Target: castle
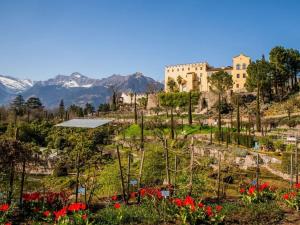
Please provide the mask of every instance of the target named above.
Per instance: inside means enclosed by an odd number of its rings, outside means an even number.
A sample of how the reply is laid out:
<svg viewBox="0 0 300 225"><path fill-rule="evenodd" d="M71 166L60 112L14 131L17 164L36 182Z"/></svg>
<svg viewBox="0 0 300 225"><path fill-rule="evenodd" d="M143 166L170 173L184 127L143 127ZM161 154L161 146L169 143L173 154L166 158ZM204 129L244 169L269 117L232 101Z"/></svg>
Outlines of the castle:
<svg viewBox="0 0 300 225"><path fill-rule="evenodd" d="M165 90L166 92L170 91L170 85L168 85L169 80L174 81L173 84L181 91L187 91L196 90L202 92L209 92L209 86L208 77L214 73L218 71L223 70L228 73L232 75L233 82L233 86L232 90L235 92L242 92L246 91L245 86L246 79L247 75L247 68L251 61L250 57L243 54L233 57L233 61L232 66L217 68L211 66L206 62L195 63L189 64L182 64L167 66L165 68Z"/></svg>

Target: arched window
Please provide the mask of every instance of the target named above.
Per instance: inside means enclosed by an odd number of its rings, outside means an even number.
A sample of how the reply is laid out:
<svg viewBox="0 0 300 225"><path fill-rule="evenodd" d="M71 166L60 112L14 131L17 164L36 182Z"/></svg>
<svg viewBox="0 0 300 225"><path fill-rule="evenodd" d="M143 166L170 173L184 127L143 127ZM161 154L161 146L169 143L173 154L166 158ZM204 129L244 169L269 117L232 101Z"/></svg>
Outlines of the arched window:
<svg viewBox="0 0 300 225"><path fill-rule="evenodd" d="M242 69L246 70L244 69L246 69L246 64L244 62L242 65Z"/></svg>
<svg viewBox="0 0 300 225"><path fill-rule="evenodd" d="M237 64L236 67L237 70L240 70L240 64Z"/></svg>

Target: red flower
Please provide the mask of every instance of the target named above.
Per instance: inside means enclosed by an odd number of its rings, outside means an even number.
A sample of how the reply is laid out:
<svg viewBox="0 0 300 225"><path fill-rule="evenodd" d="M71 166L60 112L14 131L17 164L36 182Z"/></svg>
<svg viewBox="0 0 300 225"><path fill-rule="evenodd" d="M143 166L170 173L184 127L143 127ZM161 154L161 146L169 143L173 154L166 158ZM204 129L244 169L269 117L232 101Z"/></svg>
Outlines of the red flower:
<svg viewBox="0 0 300 225"><path fill-rule="evenodd" d="M296 197L297 193L295 192L292 192L288 193L283 194L282 198L283 196L283 199L288 200Z"/></svg>
<svg viewBox="0 0 300 225"><path fill-rule="evenodd" d="M87 219L87 215L85 214L83 214L82 217L83 220L86 220Z"/></svg>
<svg viewBox="0 0 300 225"><path fill-rule="evenodd" d="M163 198L162 194L160 190L156 190L156 197L159 199Z"/></svg>
<svg viewBox="0 0 300 225"><path fill-rule="evenodd" d="M46 217L50 216L51 212L50 211L46 211L42 213L44 214L43 215Z"/></svg>
<svg viewBox="0 0 300 225"><path fill-rule="evenodd" d="M114 196L112 196L112 201L116 201L117 199L117 195L116 192Z"/></svg>
<svg viewBox="0 0 300 225"><path fill-rule="evenodd" d="M9 204L2 204L4 205L0 205L0 211L4 211L2 212L8 211L9 207Z"/></svg>
<svg viewBox="0 0 300 225"><path fill-rule="evenodd" d="M40 193L38 192L35 192L31 193L26 193L22 195L24 196L22 196L24 201L33 201L40 200Z"/></svg>
<svg viewBox="0 0 300 225"><path fill-rule="evenodd" d="M300 183L296 183L298 184L295 184L295 188L298 189L300 189Z"/></svg>
<svg viewBox="0 0 300 225"><path fill-rule="evenodd" d="M146 192L147 191L143 188L141 189L140 190L140 194L142 197L145 196Z"/></svg>
<svg viewBox="0 0 300 225"><path fill-rule="evenodd" d="M68 210L71 211L76 212L74 211L84 210L86 209L86 205L83 203L73 203L69 205Z"/></svg>
<svg viewBox="0 0 300 225"><path fill-rule="evenodd" d="M267 182L263 183L261 186L260 184L259 191L263 191L269 187L269 184Z"/></svg>
<svg viewBox="0 0 300 225"><path fill-rule="evenodd" d="M12 225L12 223L11 222L7 222L7 223L4 224L6 225Z"/></svg>
<svg viewBox="0 0 300 225"><path fill-rule="evenodd" d="M221 205L218 205L217 204L216 209L219 213L222 209L222 206Z"/></svg>
<svg viewBox="0 0 300 225"><path fill-rule="evenodd" d="M289 198L289 193L285 193L283 196L283 199L288 200Z"/></svg>
<svg viewBox="0 0 300 225"><path fill-rule="evenodd" d="M243 188L241 188L239 192L241 193L239 194L241 194L245 193L245 189Z"/></svg>
<svg viewBox="0 0 300 225"><path fill-rule="evenodd" d="M255 186L251 186L248 191L248 194L251 195L255 192L256 188Z"/></svg>
<svg viewBox="0 0 300 225"><path fill-rule="evenodd" d="M62 217L66 216L67 212L67 208L65 207L60 210L55 212L54 211L55 219L58 220Z"/></svg>
<svg viewBox="0 0 300 225"><path fill-rule="evenodd" d="M195 205L191 205L190 208L193 213L195 210Z"/></svg>
<svg viewBox="0 0 300 225"><path fill-rule="evenodd" d="M192 197L188 196L187 196L184 201L184 204L185 206L190 205L190 206L194 205L194 199Z"/></svg>
<svg viewBox="0 0 300 225"><path fill-rule="evenodd" d="M119 209L121 206L121 204L119 203L115 203L114 206L115 209Z"/></svg>
<svg viewBox="0 0 300 225"><path fill-rule="evenodd" d="M174 198L174 203L179 207L181 207L183 204L181 199L177 198L175 200Z"/></svg>
<svg viewBox="0 0 300 225"><path fill-rule="evenodd" d="M212 207L211 206L207 206L205 211L206 213L209 217L213 216Z"/></svg>
<svg viewBox="0 0 300 225"><path fill-rule="evenodd" d="M205 207L204 206L204 205L201 201L199 204L198 202L198 207L201 208Z"/></svg>

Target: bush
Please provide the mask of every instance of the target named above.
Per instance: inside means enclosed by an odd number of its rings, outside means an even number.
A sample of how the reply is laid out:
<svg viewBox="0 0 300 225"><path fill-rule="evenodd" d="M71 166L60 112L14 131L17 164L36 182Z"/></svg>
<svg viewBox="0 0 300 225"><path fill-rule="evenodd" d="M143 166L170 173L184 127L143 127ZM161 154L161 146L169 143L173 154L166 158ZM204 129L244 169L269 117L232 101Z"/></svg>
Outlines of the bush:
<svg viewBox="0 0 300 225"><path fill-rule="evenodd" d="M58 163L58 164L54 170L53 175L57 177L66 176L68 175L68 168L66 164L62 162Z"/></svg>
<svg viewBox="0 0 300 225"><path fill-rule="evenodd" d="M298 123L299 122L294 119L290 119L287 123L288 126L292 128L293 127L295 127Z"/></svg>
<svg viewBox="0 0 300 225"><path fill-rule="evenodd" d="M275 150L284 151L285 151L286 147L287 146L283 143L284 142L280 140L276 140L275 142L274 140L274 144Z"/></svg>
<svg viewBox="0 0 300 225"><path fill-rule="evenodd" d="M270 151L274 151L274 144L271 138L267 137L261 137L260 139L259 137L259 142L262 147L266 150Z"/></svg>
<svg viewBox="0 0 300 225"><path fill-rule="evenodd" d="M248 148L252 148L254 146L254 142L255 142L254 136L250 135L242 134L237 134L239 133L225 131L221 132L221 134L220 135L218 131L216 131L214 136L216 140L219 140L220 137L220 140L225 142L228 141L228 143L232 143L237 144L244 146Z"/></svg>
<svg viewBox="0 0 300 225"><path fill-rule="evenodd" d="M240 191L242 199L245 204L251 204L256 203L269 202L273 200L275 200L276 196L274 189L266 182L258 186L258 190L257 187L257 186L252 185L248 188L241 188Z"/></svg>

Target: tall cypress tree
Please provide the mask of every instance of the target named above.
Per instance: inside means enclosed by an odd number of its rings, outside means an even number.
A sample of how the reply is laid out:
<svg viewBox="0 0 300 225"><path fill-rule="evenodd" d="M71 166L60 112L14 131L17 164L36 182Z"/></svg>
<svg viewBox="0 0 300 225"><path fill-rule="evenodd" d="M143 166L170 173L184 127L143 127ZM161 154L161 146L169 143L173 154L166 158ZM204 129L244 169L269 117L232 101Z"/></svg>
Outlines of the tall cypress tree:
<svg viewBox="0 0 300 225"><path fill-rule="evenodd" d="M62 98L59 105L59 113L60 119L62 119L63 120L65 116L65 111L64 102Z"/></svg>

